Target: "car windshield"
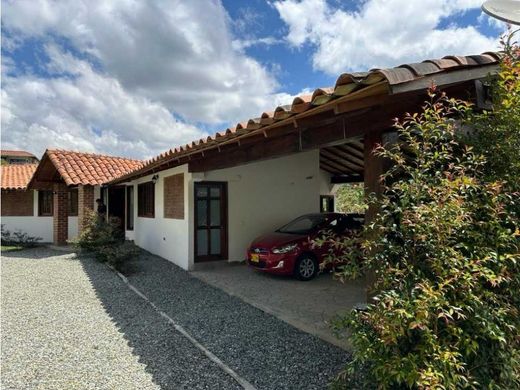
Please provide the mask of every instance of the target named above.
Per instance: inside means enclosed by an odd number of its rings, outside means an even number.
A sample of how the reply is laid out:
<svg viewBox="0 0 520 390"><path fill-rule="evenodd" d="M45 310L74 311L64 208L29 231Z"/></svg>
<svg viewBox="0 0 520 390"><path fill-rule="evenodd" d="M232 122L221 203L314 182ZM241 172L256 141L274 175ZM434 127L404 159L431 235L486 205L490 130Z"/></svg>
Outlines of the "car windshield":
<svg viewBox="0 0 520 390"><path fill-rule="evenodd" d="M325 215L315 214L311 214L300 217L292 221L286 225L277 230L278 232L292 234L307 234L314 230L317 227L327 220L327 218Z"/></svg>

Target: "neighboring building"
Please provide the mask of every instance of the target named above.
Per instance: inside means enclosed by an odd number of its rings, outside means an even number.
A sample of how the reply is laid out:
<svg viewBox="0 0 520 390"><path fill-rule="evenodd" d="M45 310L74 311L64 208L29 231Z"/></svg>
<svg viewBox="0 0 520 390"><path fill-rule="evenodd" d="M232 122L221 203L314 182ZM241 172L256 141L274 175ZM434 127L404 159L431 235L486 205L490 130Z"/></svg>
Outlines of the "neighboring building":
<svg viewBox="0 0 520 390"><path fill-rule="evenodd" d="M27 190L27 186L31 178L37 167L37 164L22 164L18 165L4 165L0 167L1 179L1 222L4 227L12 232L19 230L24 232L32 236L41 238L43 242L51 242L53 238L52 233L52 194L48 195L42 192L31 190ZM71 238L77 233L72 231L69 238ZM74 220L69 224L74 227Z"/></svg>
<svg viewBox="0 0 520 390"><path fill-rule="evenodd" d="M106 192L101 189L101 184L141 166L140 161L116 157L59 150L46 150L39 165L6 165L1 167L2 183L2 198L1 202L2 224L11 231L21 230L33 236L41 237L44 242L53 242L57 244L63 244L76 237L83 223L85 211L95 209L95 198L106 198ZM118 210L114 205L111 215ZM125 215L117 215L123 219ZM124 203L124 197L119 200Z"/></svg>
<svg viewBox="0 0 520 390"><path fill-rule="evenodd" d="M84 211L93 208L94 197L105 196L109 214L122 218L128 239L134 240L137 245L186 269L191 269L199 262L214 260L240 261L244 259L247 246L255 237L275 229L299 215L332 208L334 183L363 182L367 193L379 194L381 190L379 178L386 168L386 162L372 153L382 143L395 142L393 120L407 112L417 112L428 97L426 91L433 83L452 97L473 101L478 106L486 102L481 80L497 72L499 56L495 53L485 53L481 55L462 57L451 56L387 69L376 69L366 72L339 75L334 88L317 89L310 95L296 97L291 105L279 107L215 135L172 150L144 163L134 160L65 151L46 151L27 188L53 191L53 242L61 244L65 242L70 225L68 218L67 194L71 188L78 188L78 225L81 230ZM369 208L365 221L372 221L375 209Z"/></svg>
<svg viewBox="0 0 520 390"><path fill-rule="evenodd" d="M19 150L0 150L0 156L2 161L2 165L7 164L36 164L40 161L34 155L28 152Z"/></svg>

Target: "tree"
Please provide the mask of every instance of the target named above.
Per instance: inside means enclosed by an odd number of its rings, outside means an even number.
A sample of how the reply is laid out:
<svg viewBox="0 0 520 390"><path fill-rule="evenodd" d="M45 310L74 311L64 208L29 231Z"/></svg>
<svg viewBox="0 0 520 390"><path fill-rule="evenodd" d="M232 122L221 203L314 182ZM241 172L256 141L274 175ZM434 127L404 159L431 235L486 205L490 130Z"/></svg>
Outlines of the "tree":
<svg viewBox="0 0 520 390"><path fill-rule="evenodd" d="M452 99L432 88L422 112L408 115L394 124L400 139L395 145L378 148L377 154L392 161L392 168L383 175L384 195L377 202L379 212L375 220L364 232L362 245L364 256L363 261L350 261L341 273L342 279L372 271L375 276L375 298L365 311L354 311L335 323L338 328L351 328L354 357L336 383L337 387L397 389L520 388L520 299L519 210L520 91L519 50L508 37L504 41L505 51L499 76L493 83L493 112L475 113L470 104ZM460 125L473 127L478 135L471 144L461 138ZM360 370L366 374L359 378Z"/></svg>

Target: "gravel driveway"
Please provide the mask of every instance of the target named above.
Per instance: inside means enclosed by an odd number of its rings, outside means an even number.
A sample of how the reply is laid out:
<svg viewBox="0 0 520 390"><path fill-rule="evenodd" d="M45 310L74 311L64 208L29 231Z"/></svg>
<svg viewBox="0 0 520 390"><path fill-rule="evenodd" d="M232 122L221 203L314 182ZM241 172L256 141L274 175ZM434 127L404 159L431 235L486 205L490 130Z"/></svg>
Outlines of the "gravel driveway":
<svg viewBox="0 0 520 390"><path fill-rule="evenodd" d="M147 302L138 296L115 274L102 265L88 258L38 248L8 254L2 257L2 389L238 389L243 387L176 329ZM334 374L338 372L349 358L346 352L297 329L199 280L165 260L144 253L133 265L128 281L145 295L166 315L183 328L204 347L219 358L228 367L258 389L311 389L326 388Z"/></svg>

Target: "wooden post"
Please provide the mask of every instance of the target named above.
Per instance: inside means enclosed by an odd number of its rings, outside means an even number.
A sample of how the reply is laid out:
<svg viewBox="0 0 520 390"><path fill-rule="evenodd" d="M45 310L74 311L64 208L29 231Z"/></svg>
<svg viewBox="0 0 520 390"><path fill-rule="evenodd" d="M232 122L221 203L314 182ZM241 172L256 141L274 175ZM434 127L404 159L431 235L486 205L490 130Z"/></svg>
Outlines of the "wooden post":
<svg viewBox="0 0 520 390"><path fill-rule="evenodd" d="M395 142L394 138L395 133L387 133L383 134L383 130L366 134L364 140L364 176L365 194L366 198L373 196L380 198L383 187L381 181L382 174L389 168L390 162L373 154L375 150L379 145ZM367 302L370 303L375 293L373 289L375 278L374 272L371 272L366 274L366 290ZM365 223L368 224L372 222L377 214L378 210L377 205L370 205L365 215Z"/></svg>

